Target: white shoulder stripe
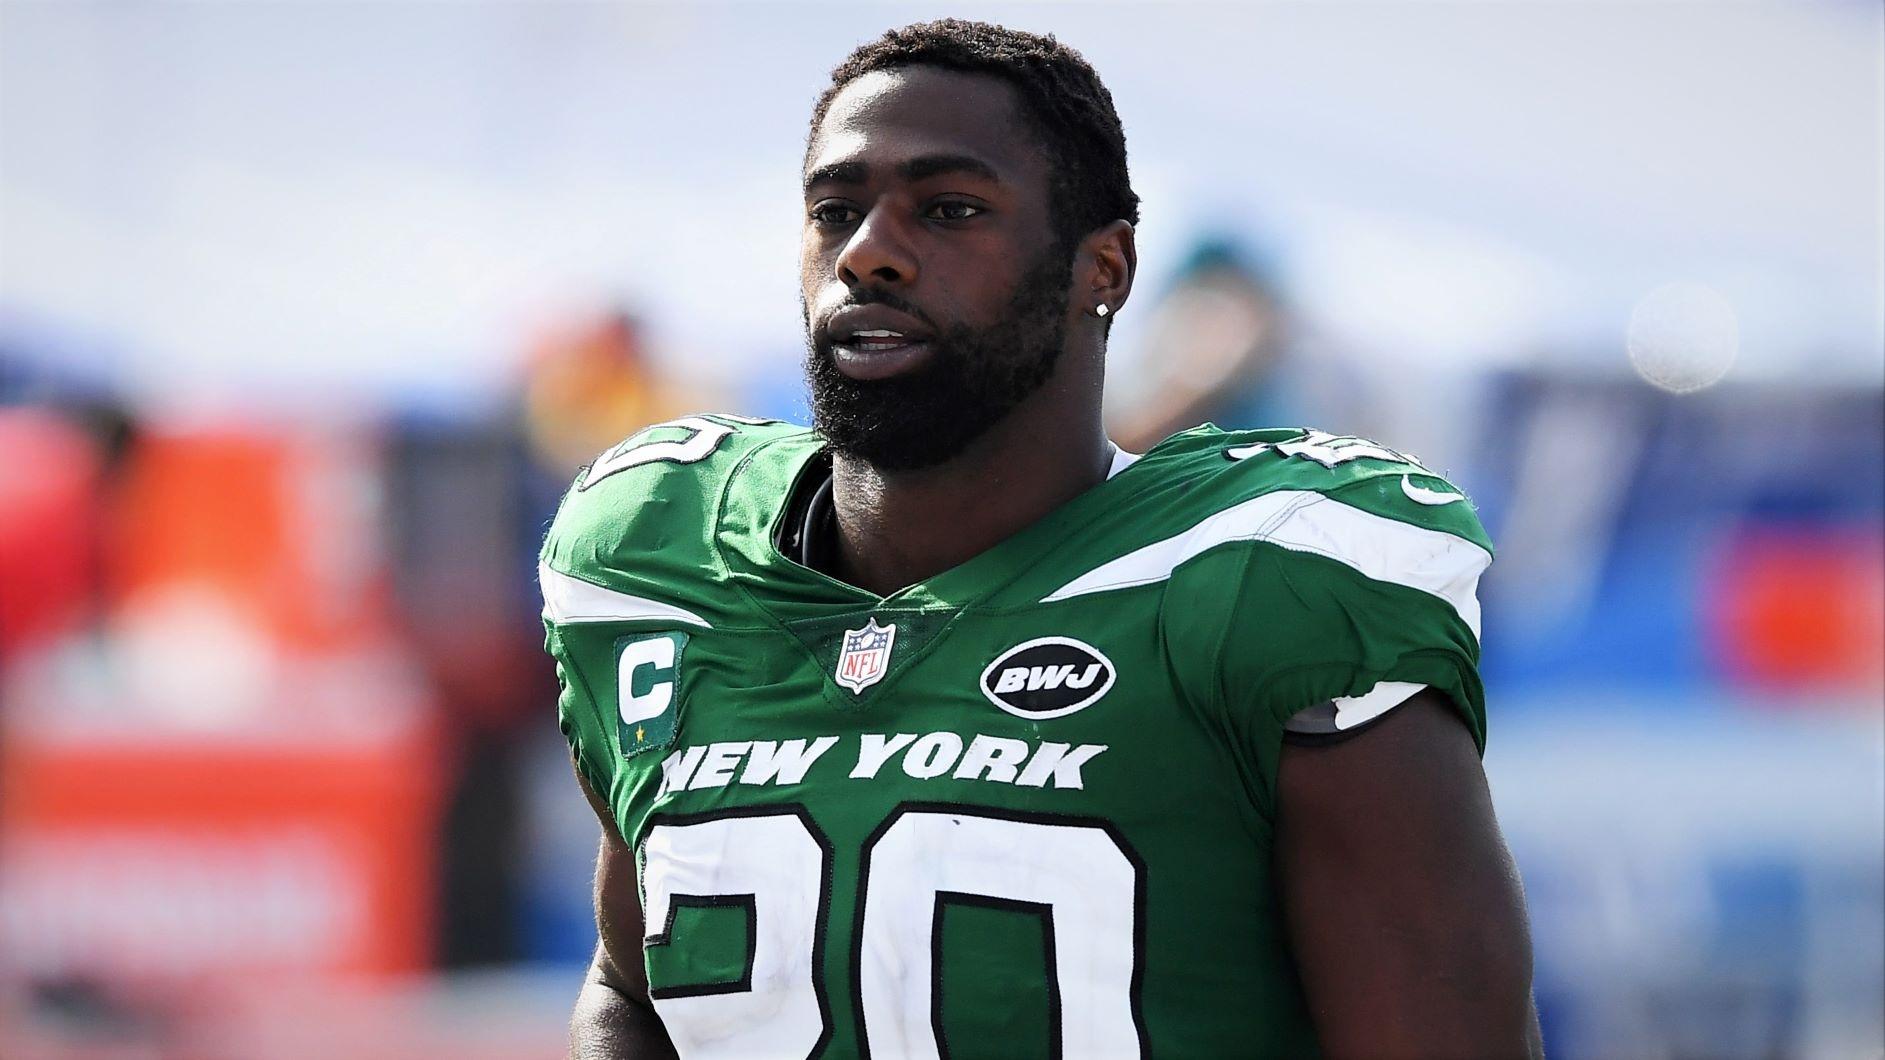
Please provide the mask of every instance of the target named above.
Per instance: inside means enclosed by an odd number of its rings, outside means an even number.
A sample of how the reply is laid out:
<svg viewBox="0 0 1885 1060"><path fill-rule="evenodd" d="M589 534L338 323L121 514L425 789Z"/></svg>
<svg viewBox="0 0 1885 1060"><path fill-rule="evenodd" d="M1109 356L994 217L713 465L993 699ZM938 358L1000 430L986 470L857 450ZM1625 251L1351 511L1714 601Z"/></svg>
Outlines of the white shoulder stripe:
<svg viewBox="0 0 1885 1060"><path fill-rule="evenodd" d="M1141 459L1143 454L1129 452L1115 445L1113 456L1106 477L1110 479Z"/></svg>
<svg viewBox="0 0 1885 1060"><path fill-rule="evenodd" d="M1480 630L1480 609L1476 594L1477 581L1493 558L1484 548L1463 538L1381 516L1311 491L1275 491L1220 511L1182 533L1150 544L1088 572L1044 597L1042 603L1159 582L1168 579L1179 565L1217 546L1240 540L1266 541L1291 550L1318 554L1345 564L1370 578L1417 588L1448 601L1477 638Z"/></svg>
<svg viewBox="0 0 1885 1060"><path fill-rule="evenodd" d="M679 622L712 628L710 623L692 612L670 604L606 588L558 571L540 562L538 568L539 583L544 601L543 616L558 624L571 624L642 620L662 620Z"/></svg>
<svg viewBox="0 0 1885 1060"><path fill-rule="evenodd" d="M1428 686L1422 684L1405 682L1378 682L1370 691L1359 696L1337 698L1333 700L1336 709L1335 726L1338 731L1345 731L1372 720L1397 707Z"/></svg>

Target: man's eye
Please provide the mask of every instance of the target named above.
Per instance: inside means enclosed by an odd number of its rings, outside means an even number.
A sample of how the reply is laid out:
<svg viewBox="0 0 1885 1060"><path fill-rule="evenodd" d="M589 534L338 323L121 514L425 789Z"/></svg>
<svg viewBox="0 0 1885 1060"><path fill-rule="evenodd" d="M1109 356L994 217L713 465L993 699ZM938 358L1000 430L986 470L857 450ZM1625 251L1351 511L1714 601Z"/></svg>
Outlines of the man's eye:
<svg viewBox="0 0 1885 1060"><path fill-rule="evenodd" d="M854 212L851 207L840 203L827 203L816 204L808 213L809 219L816 224L825 225L839 225L847 223L853 219Z"/></svg>
<svg viewBox="0 0 1885 1060"><path fill-rule="evenodd" d="M983 208L967 202L957 201L942 201L932 205L927 213L934 219L948 221L956 221L967 220L983 212Z"/></svg>

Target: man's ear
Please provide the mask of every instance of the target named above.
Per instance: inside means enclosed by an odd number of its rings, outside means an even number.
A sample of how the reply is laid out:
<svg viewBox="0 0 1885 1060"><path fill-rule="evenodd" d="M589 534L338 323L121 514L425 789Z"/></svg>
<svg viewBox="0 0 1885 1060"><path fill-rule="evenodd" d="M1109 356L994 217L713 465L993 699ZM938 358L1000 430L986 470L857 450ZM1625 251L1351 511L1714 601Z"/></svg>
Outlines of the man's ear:
<svg viewBox="0 0 1885 1060"><path fill-rule="evenodd" d="M1075 278L1073 297L1086 312L1093 313L1102 305L1107 308L1101 316L1109 317L1123 306L1130 294L1137 264L1135 232L1131 223L1121 218L1092 231L1082 242L1082 253L1077 257L1083 269Z"/></svg>

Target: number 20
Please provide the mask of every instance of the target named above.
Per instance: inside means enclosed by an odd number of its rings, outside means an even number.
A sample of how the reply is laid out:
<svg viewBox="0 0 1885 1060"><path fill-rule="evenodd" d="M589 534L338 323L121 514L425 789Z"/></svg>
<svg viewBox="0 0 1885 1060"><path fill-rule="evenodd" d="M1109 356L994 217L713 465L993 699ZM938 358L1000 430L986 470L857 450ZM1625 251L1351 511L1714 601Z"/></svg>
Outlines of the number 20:
<svg viewBox="0 0 1885 1060"><path fill-rule="evenodd" d="M907 803L893 812L868 840L863 851L849 972L861 1050L880 1057L941 1057L944 1047L935 994L939 979L936 930L944 902L984 899L1041 912L1049 939L1053 1053L1070 1057L1140 1055L1145 1048L1138 996L1144 883L1138 861L1108 826L1057 817L1015 815L952 805ZM767 807L754 812L654 819L640 850L647 947L669 944L676 907L733 904L748 909L749 973L737 983L653 990L651 999L681 1056L811 1055L827 1044L833 1021L822 987L831 848L810 817L797 807Z"/></svg>

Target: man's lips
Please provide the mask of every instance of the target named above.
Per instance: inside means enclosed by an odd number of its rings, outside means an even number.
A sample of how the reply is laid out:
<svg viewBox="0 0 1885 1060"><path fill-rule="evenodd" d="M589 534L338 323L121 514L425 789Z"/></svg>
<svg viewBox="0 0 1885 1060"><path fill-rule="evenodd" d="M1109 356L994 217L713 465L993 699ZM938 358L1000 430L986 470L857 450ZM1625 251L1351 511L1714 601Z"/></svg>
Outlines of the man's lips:
<svg viewBox="0 0 1885 1060"><path fill-rule="evenodd" d="M887 379L915 369L929 358L932 348L927 340L911 340L902 336L889 337L859 336L846 343L833 342L831 346L834 363L841 373L853 379L863 381Z"/></svg>
<svg viewBox="0 0 1885 1060"><path fill-rule="evenodd" d="M857 380L871 380L888 378L916 368L929 355L931 332L917 317L881 304L843 306L828 318L826 329L835 364L843 374Z"/></svg>
<svg viewBox="0 0 1885 1060"><path fill-rule="evenodd" d="M873 329L854 332L848 341L841 344L852 349L864 352L880 352L895 349L908 344L913 340L902 332L889 329Z"/></svg>
<svg viewBox="0 0 1885 1060"><path fill-rule="evenodd" d="M904 311L879 302L843 305L825 318L825 330L835 342L850 344L854 337L869 337L880 340L890 336L918 341L930 338L932 330L914 307Z"/></svg>

